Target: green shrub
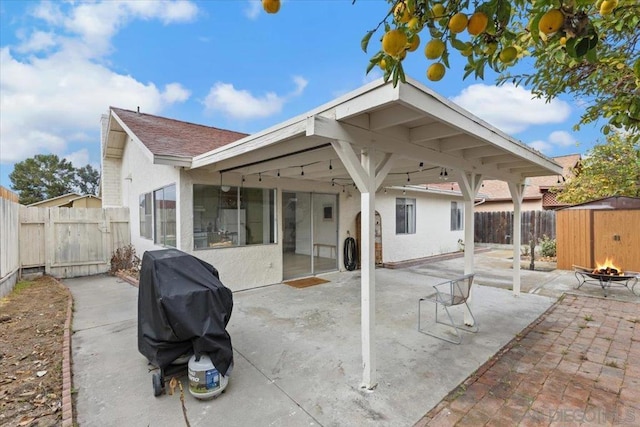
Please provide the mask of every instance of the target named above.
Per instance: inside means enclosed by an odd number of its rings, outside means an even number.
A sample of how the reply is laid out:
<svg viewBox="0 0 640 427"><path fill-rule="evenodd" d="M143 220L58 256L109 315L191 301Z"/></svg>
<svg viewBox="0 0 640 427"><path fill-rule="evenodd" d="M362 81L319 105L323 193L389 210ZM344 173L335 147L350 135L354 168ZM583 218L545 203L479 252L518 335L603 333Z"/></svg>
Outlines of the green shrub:
<svg viewBox="0 0 640 427"><path fill-rule="evenodd" d="M556 239L550 239L547 235L543 235L543 236L539 241L541 249L541 255L545 257L556 257Z"/></svg>

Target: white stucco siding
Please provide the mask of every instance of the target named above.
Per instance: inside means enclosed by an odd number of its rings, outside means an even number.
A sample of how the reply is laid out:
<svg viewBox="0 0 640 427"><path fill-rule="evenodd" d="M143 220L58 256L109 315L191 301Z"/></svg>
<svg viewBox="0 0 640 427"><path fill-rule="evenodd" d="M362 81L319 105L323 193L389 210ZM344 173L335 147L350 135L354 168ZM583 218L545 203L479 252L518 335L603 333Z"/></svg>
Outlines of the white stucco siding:
<svg viewBox="0 0 640 427"><path fill-rule="evenodd" d="M382 242L383 262L397 262L427 257L444 253L454 252L458 250L458 239L464 239L464 230L451 231L451 223L450 210L452 201L462 202L462 197L454 197L442 196L429 193L407 191L406 195L402 195L402 191L388 190L387 194L377 193L376 209L380 214L382 222ZM416 234L396 234L395 215L395 205L397 197L416 198Z"/></svg>
<svg viewBox="0 0 640 427"><path fill-rule="evenodd" d="M128 139L124 149L121 171L121 203L130 208L130 219L131 241L139 257L142 258L144 251L161 249L164 247L153 243L153 239L144 238L140 236L140 223L139 200L140 195L153 191L172 184L176 184L176 191L177 209L176 213L177 237L179 243L182 236L181 229L181 198L180 171L177 167L162 165L154 165L149 155L134 142Z"/></svg>
<svg viewBox="0 0 640 427"><path fill-rule="evenodd" d="M122 159L110 158L102 158L100 183L101 189L102 207L120 207L122 206L121 184L121 173Z"/></svg>

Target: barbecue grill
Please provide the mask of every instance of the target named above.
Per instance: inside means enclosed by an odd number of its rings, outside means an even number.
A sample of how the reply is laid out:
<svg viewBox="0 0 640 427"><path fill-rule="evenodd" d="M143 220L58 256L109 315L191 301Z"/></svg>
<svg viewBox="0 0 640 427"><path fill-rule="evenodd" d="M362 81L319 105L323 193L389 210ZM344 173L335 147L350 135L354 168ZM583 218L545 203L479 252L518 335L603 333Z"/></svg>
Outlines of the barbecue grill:
<svg viewBox="0 0 640 427"><path fill-rule="evenodd" d="M608 274L595 271L597 270L574 265L573 267L575 275L578 281L578 290L584 283L600 285L603 290L605 298L607 295L607 289L612 285L621 285L627 288L632 294L636 295L634 289L640 278L640 273L628 271L620 274Z"/></svg>

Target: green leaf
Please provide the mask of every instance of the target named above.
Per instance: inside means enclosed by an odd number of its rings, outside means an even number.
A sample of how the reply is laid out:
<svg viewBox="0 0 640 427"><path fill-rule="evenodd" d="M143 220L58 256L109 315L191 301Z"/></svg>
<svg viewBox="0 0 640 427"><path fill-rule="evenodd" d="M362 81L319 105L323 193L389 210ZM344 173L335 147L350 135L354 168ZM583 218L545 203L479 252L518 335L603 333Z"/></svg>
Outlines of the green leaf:
<svg viewBox="0 0 640 427"><path fill-rule="evenodd" d="M395 87L397 86L399 77L398 69L396 66L393 71L393 87ZM400 66L400 64L397 65Z"/></svg>
<svg viewBox="0 0 640 427"><path fill-rule="evenodd" d="M500 1L498 3L496 16L499 22L506 26L511 18L511 3L508 1Z"/></svg>
<svg viewBox="0 0 640 427"><path fill-rule="evenodd" d="M461 41L454 37L451 37L450 42L452 46L453 47L458 50L461 51L465 50L467 48L467 44L466 43Z"/></svg>
<svg viewBox="0 0 640 427"><path fill-rule="evenodd" d="M542 11L544 12L541 12L532 19L529 23L529 28L530 32L533 42L537 44L538 43L540 39L539 32L539 22L542 17L546 11Z"/></svg>
<svg viewBox="0 0 640 427"><path fill-rule="evenodd" d="M368 65L366 69L366 75L377 65L376 63L371 61Z"/></svg>
<svg viewBox="0 0 640 427"><path fill-rule="evenodd" d="M401 61L399 64L398 62L398 70L399 78L402 83L406 83L406 78Z"/></svg>
<svg viewBox="0 0 640 427"><path fill-rule="evenodd" d="M375 32L375 30L373 30L368 32L367 32L361 41L361 46L362 50L366 53L370 39Z"/></svg>

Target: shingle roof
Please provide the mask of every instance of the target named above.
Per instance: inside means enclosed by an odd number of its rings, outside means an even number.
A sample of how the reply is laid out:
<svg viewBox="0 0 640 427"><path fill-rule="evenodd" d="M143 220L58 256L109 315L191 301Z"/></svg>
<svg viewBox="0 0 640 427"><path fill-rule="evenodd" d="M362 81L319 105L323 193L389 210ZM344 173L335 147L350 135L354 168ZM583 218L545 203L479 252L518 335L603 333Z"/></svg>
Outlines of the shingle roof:
<svg viewBox="0 0 640 427"><path fill-rule="evenodd" d="M165 155L185 157L193 157L233 142L247 136L247 134L162 117L118 108L111 107L111 111L115 113L145 146L155 155Z"/></svg>

